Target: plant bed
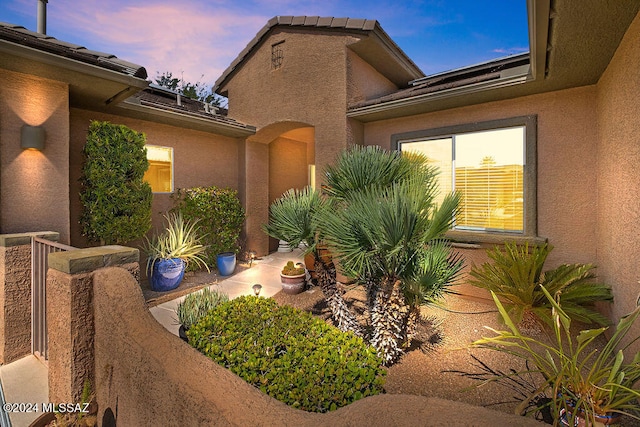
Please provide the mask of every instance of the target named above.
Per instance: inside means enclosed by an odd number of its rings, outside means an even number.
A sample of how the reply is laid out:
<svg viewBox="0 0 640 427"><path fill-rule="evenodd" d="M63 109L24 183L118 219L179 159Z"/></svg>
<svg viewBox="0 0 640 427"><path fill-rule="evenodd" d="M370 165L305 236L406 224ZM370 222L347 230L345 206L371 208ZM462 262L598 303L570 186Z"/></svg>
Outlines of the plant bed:
<svg viewBox="0 0 640 427"><path fill-rule="evenodd" d="M476 389L477 380L444 371L454 371L477 372L478 368L471 355L475 355L495 368L506 370L513 368L525 368L518 359L505 354L496 354L489 350L467 348L468 344L490 334L482 326L488 326L498 329L505 327L497 317L496 305L489 301L476 298L448 295L444 305L448 311L435 307L422 308L423 321L420 327L423 345L411 349L395 364L387 369L385 392L389 394L417 395L464 402L473 405L512 414L519 403L513 390L495 383L488 383ZM323 299L322 293L318 288L311 291L296 295L288 295L280 292L272 297L281 305L287 305L304 310L324 319L330 319L331 313ZM347 289L344 298L350 307L359 306L365 298L364 292L357 289ZM618 425L627 427L638 426L631 418L623 417ZM585 329L585 325L576 322L571 325L574 332ZM592 347L602 348L605 340L598 338Z"/></svg>
<svg viewBox="0 0 640 427"><path fill-rule="evenodd" d="M374 350L357 337L350 333L344 333L307 313L288 307L280 307L274 300L256 297L240 297L218 307L187 331L190 344L218 363L236 374L265 393L295 408L316 412L326 412L346 405L361 398L382 392L386 372Z"/></svg>

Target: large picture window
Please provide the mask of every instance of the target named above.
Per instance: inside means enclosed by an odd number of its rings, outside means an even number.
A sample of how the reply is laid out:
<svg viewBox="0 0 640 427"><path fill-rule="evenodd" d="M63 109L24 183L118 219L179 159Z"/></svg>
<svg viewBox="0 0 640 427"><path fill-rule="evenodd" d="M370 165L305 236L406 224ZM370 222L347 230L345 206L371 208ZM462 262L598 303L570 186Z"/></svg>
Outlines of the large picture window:
<svg viewBox="0 0 640 427"><path fill-rule="evenodd" d="M454 223L454 230L461 231L520 234L535 237L535 148L536 122L535 117L520 117L509 119L393 135L393 142L398 150L405 152L417 152L426 155L430 162L439 168L440 201L448 192L457 191L461 196L461 206Z"/></svg>
<svg viewBox="0 0 640 427"><path fill-rule="evenodd" d="M147 153L147 158L149 162L149 168L145 174L144 180L150 184L154 193L168 193L173 191L173 148L149 145L146 145Z"/></svg>

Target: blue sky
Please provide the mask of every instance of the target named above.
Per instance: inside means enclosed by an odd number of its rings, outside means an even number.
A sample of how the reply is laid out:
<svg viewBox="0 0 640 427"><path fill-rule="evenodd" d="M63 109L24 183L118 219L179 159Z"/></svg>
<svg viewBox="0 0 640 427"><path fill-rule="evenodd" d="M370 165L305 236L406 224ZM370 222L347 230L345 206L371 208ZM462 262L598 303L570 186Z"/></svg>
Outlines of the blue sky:
<svg viewBox="0 0 640 427"><path fill-rule="evenodd" d="M159 72L170 71L188 81L212 84L270 18L277 15L310 15L376 19L390 36L427 75L458 68L497 58L528 51L527 17L525 0L416 0L410 1L376 0L179 0L49 0L47 11L47 34L56 38L115 55L120 58L145 66L151 79ZM0 21L21 25L31 30L36 31L37 0L0 0Z"/></svg>

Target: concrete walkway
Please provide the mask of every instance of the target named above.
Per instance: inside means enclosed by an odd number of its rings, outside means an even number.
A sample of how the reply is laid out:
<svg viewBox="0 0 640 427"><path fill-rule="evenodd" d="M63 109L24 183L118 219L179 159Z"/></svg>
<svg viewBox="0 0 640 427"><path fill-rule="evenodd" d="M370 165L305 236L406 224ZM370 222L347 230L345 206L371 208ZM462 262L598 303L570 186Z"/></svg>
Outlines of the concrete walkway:
<svg viewBox="0 0 640 427"><path fill-rule="evenodd" d="M48 369L37 357L30 355L9 364L0 366L0 379L6 403L22 403L30 405L37 405L37 412L11 412L8 414L12 427L28 427L35 419L41 415L42 407L42 403L48 403ZM34 409L28 407L23 409Z"/></svg>
<svg viewBox="0 0 640 427"><path fill-rule="evenodd" d="M0 382L6 403L35 403L39 404L38 412L14 412L7 414L12 427L27 427L41 414L42 404L48 402L48 369L37 357L30 355L6 365L0 366ZM281 288L279 272L289 259L295 262L302 262L303 258L302 251L297 249L292 252L279 253L277 252L254 261L252 267L228 277L220 277L217 285L209 286L227 294L231 299L243 295L254 295L252 286L257 283L262 284L261 296L269 297L278 292ZM184 296L150 308L150 312L166 329L177 335L179 327L175 310L179 302L183 300ZM0 425L4 427L3 415L0 411Z"/></svg>
<svg viewBox="0 0 640 427"><path fill-rule="evenodd" d="M217 285L208 286L212 289L216 289L227 294L230 299L243 295L254 295L252 287L255 284L262 284L261 296L268 297L272 296L282 289L280 278L280 272L283 266L290 260L297 262L303 262L303 254L300 249L296 249L292 252L276 252L254 261L252 267L228 277L220 277ZM176 309L179 303L184 300L185 295L171 301L163 303L149 309L158 322L173 334L178 335L179 326L176 313Z"/></svg>

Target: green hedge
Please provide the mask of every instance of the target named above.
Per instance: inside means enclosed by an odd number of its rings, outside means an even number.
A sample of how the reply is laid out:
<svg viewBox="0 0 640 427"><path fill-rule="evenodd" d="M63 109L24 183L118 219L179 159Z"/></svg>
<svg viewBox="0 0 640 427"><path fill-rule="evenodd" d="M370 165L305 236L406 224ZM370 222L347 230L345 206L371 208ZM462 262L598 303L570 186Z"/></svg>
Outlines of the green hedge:
<svg viewBox="0 0 640 427"><path fill-rule="evenodd" d="M188 331L189 343L201 352L269 395L293 407L308 411L325 412L347 405L361 398L382 393L386 372L374 349L353 334L342 332L308 313L286 306L281 307L272 299L246 296L221 304Z"/></svg>
<svg viewBox="0 0 640 427"><path fill-rule="evenodd" d="M236 191L228 188L212 187L198 187L186 189L178 189L172 196L175 204L173 211L180 211L186 220L199 220L198 225L201 235L203 235L202 242L207 248L203 257L209 266L216 266L216 255L223 252L237 252L240 232L245 219L245 214Z"/></svg>
<svg viewBox="0 0 640 427"><path fill-rule="evenodd" d="M81 218L82 233L91 241L103 244L125 244L143 236L151 227L151 214L152 192L150 185L142 179L149 165L146 156L146 136L123 125L118 125L107 122L92 121L89 127L86 143L83 150L84 162L81 180L82 186L80 197L83 207Z"/></svg>

